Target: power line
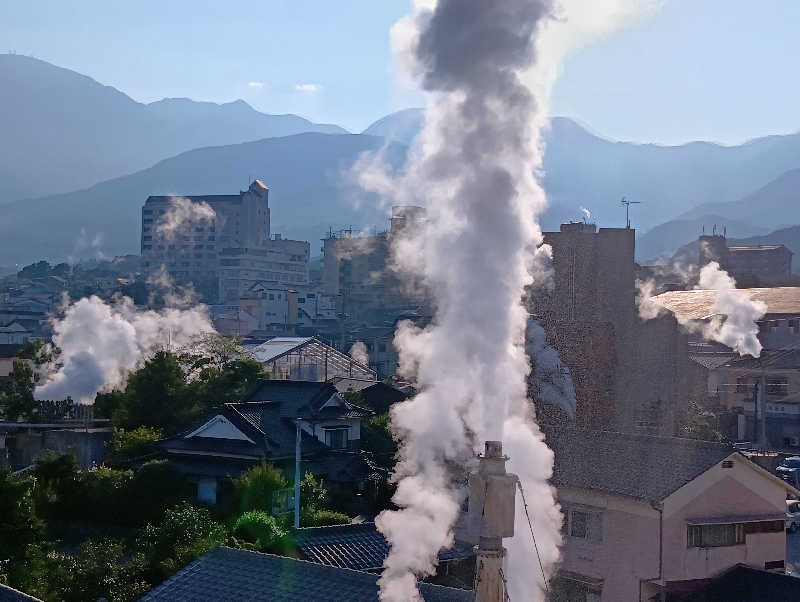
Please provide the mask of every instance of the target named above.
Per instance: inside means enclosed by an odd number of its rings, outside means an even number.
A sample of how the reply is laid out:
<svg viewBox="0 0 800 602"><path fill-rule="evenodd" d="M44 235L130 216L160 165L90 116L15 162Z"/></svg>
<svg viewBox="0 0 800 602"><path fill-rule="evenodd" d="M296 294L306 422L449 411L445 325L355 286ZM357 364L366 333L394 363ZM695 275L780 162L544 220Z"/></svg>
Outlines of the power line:
<svg viewBox="0 0 800 602"><path fill-rule="evenodd" d="M528 523L538 561L542 575L546 593L549 595L549 588L543 565L534 533L533 529L523 488L522 487L521 482L518 478L517 483L518 487L521 493L525 513Z"/></svg>

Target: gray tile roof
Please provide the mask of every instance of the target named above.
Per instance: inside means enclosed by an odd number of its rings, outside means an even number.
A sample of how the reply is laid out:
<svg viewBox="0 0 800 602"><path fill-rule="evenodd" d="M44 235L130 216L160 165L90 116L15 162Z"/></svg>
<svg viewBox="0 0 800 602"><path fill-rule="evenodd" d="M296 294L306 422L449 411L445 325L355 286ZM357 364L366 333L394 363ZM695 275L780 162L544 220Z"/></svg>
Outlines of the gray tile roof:
<svg viewBox="0 0 800 602"><path fill-rule="evenodd" d="M208 553L184 568L172 577L141 598L142 601L167 601L190 600L198 602L241 601L268 602L378 602L378 575L364 572L327 566L285 557L221 547ZM473 592L427 584L421 584L420 588L424 602L467 602L473 600Z"/></svg>
<svg viewBox="0 0 800 602"><path fill-rule="evenodd" d="M41 600L26 594L1 583L0 584L0 602L41 602Z"/></svg>
<svg viewBox="0 0 800 602"><path fill-rule="evenodd" d="M303 528L294 531L293 535L300 554L306 560L326 565L359 570L380 570L389 551L389 546L385 538L377 529L374 523L366 523L320 527ZM467 558L473 556L474 552L470 544L456 542L452 548L440 551L439 556L440 562Z"/></svg>
<svg viewBox="0 0 800 602"><path fill-rule="evenodd" d="M732 447L725 444L671 437L661 437L556 427L542 427L547 443L556 455L552 483L557 487L570 487L588 489L645 500L660 501L734 452Z"/></svg>

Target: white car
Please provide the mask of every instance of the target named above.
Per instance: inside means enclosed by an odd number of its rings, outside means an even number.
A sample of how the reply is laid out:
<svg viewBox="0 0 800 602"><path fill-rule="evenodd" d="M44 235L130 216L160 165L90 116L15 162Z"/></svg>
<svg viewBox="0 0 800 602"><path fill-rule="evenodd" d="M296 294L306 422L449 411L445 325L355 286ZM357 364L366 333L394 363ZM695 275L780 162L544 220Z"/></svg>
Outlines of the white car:
<svg viewBox="0 0 800 602"><path fill-rule="evenodd" d="M800 529L800 501L796 500L786 500L786 513L785 526L787 531L793 533Z"/></svg>

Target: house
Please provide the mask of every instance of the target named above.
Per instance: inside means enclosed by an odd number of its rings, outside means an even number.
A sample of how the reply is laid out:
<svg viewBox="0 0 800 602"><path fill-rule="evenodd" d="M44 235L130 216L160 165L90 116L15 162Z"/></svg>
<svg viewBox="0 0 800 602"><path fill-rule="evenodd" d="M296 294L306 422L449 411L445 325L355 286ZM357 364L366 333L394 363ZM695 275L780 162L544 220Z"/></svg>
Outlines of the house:
<svg viewBox="0 0 800 602"><path fill-rule="evenodd" d="M223 547L219 547L196 560L141 598L142 602L186 600L216 602L220 600L240 600L272 602L378 602L378 574L340 568L279 556ZM472 602L473 591L444 587L423 583L418 586L424 602Z"/></svg>
<svg viewBox="0 0 800 602"><path fill-rule="evenodd" d="M781 349L800 345L800 287L776 287L774 288L757 288L737 289L737 291L755 301L763 302L766 306L766 314L758 321L759 329L758 339L766 349ZM669 291L653 297L652 301L662 306L674 314L680 322L697 321L706 321L714 317L717 312L715 308L719 295L726 291L716 290L682 290L680 291ZM690 345L694 342L690 338Z"/></svg>
<svg viewBox="0 0 800 602"><path fill-rule="evenodd" d="M10 379L13 372L15 359L24 347L22 344L0 344L0 389L2 389Z"/></svg>
<svg viewBox="0 0 800 602"><path fill-rule="evenodd" d="M13 321L6 324L0 324L0 345L26 344L30 339L32 334L30 331L17 321Z"/></svg>
<svg viewBox="0 0 800 602"><path fill-rule="evenodd" d="M349 392L358 393L363 404L376 412L380 414L388 412L390 407L395 403L405 400L410 396L409 392L401 390L396 387L381 381L377 382L362 379L340 378L335 378L333 381L337 389L341 392Z"/></svg>
<svg viewBox="0 0 800 602"><path fill-rule="evenodd" d="M298 420L301 432L301 455L306 469L323 478L329 487L363 487L367 469L359 452L360 422L372 412L347 402L330 382L263 380L257 383L240 403L226 403L220 412L196 428L159 442L160 449L197 487L197 498L206 503L216 503L219 488L226 479L234 478L263 460L285 467L287 475L293 475Z"/></svg>
<svg viewBox="0 0 800 602"><path fill-rule="evenodd" d="M696 440L554 427L544 427L546 442L556 455L552 483L557 488L564 519L561 569L552 584L555 599L604 601L649 600L663 591L679 590L692 582L707 580L739 564L766 570L783 570L786 556L785 507L786 495L799 496L800 492L760 467L727 445Z"/></svg>
<svg viewBox="0 0 800 602"><path fill-rule="evenodd" d="M251 345L245 346L253 358L262 363L274 379L317 381L326 381L337 376L353 377L377 380L375 371L342 352L314 337L275 337L259 345Z"/></svg>

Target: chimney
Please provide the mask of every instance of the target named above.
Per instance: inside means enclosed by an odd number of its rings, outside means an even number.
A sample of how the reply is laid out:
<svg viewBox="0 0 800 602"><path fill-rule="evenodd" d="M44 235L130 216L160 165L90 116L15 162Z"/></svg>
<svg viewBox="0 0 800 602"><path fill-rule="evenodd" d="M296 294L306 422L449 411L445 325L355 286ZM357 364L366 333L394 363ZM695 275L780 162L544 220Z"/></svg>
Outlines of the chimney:
<svg viewBox="0 0 800 602"><path fill-rule="evenodd" d="M475 595L475 602L504 602L506 598L506 579L504 571L505 550L502 545L502 538L513 537L514 531L515 503L517 476L506 472L505 464L508 459L502 452L502 441L485 441L485 455L480 456L478 471L469 477L470 497L470 514L480 515L480 537L477 552Z"/></svg>

